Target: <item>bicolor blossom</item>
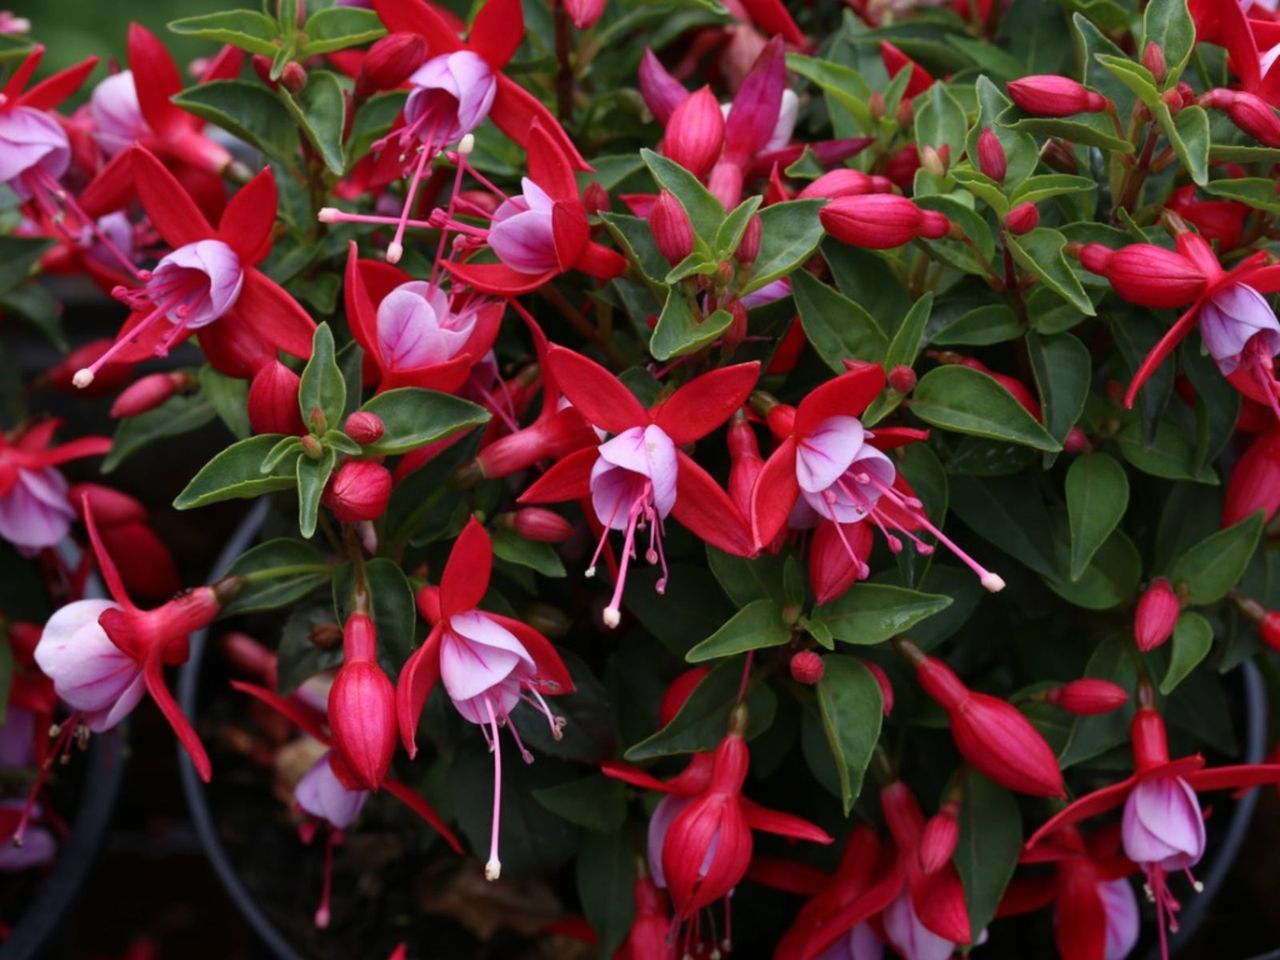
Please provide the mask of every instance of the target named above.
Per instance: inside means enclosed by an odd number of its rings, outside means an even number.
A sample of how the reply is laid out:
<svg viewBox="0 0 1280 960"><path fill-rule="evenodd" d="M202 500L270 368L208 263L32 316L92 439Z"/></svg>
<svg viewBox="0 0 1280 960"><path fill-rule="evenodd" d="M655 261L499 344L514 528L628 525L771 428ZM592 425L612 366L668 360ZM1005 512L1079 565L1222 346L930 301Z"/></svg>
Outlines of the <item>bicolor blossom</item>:
<svg viewBox="0 0 1280 960"><path fill-rule="evenodd" d="M928 517L884 450L923 439L928 433L906 428L884 428L871 433L857 418L885 386L884 371L877 365L863 364L815 389L796 408L765 400L767 420L779 444L767 460L755 484L752 500L753 537L758 550L772 541L787 524L811 526L820 518L842 526L868 519L880 529L892 551L902 550L901 533L913 542L918 552L931 553L933 549L912 531L926 530L978 575L984 587L993 592L1004 588L1004 580L978 563L945 535ZM863 565L853 542L848 543L849 556Z"/></svg>
<svg viewBox="0 0 1280 960"><path fill-rule="evenodd" d="M151 271L136 271L138 286L132 289L117 288L114 295L133 309L113 347L75 375L76 386L87 387L103 365L113 361L139 361L165 351L195 333L210 363L230 376L249 376L280 350L298 357L310 357L314 322L295 300L256 266L270 253L277 206L276 184L269 168L260 173L229 202L215 231L177 180L155 156L141 147L130 150L132 179L147 214L162 238L174 249Z"/></svg>
<svg viewBox="0 0 1280 960"><path fill-rule="evenodd" d="M624 542L614 593L603 615L608 626L619 624L621 599L630 562L636 556L638 537L647 530L649 539L645 560L664 569L656 587L662 593L667 579L661 528L670 514L707 543L740 556L753 553L744 517L724 490L680 447L698 440L727 420L744 402L758 378L759 364L755 362L722 368L696 378L647 410L621 382L598 364L570 350L553 345L547 361L570 401L592 425L612 436L597 446L580 449L564 457L521 495L520 503L533 503L588 499L603 532L591 565L592 572L612 530L623 532Z"/></svg>
<svg viewBox="0 0 1280 960"><path fill-rule="evenodd" d="M543 696L573 693L573 681L555 649L543 635L519 620L477 608L488 588L493 562L492 542L486 530L473 517L454 544L438 587L425 587L418 594L419 611L432 627L430 634L402 667L396 691L396 706L401 737L411 757L415 755L418 720L432 689L440 681L459 715L481 728L494 755L494 791L490 851L485 870L488 879L497 879L501 870L499 851L502 770L500 730L507 727L526 763L534 758L524 746L509 714L524 702L545 716L554 737L559 739L564 720L553 713Z"/></svg>
<svg viewBox="0 0 1280 960"><path fill-rule="evenodd" d="M66 537L76 513L68 498L68 484L57 468L61 464L81 458L104 455L111 449L111 440L104 437L83 437L58 446L50 445L61 421L50 419L0 439L0 536L20 551L29 554L57 545Z"/></svg>

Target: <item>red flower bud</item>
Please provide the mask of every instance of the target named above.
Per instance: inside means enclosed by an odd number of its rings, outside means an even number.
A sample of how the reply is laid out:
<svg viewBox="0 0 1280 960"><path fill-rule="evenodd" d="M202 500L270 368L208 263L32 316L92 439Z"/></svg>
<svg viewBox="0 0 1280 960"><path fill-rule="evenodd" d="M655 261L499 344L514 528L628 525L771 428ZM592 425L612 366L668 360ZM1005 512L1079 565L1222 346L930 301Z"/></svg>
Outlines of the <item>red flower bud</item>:
<svg viewBox="0 0 1280 960"><path fill-rule="evenodd" d="M833 522L823 522L817 526L810 544L808 555L809 578L819 604L827 603L841 596L856 582L868 576L870 572L867 562L873 546L873 538L870 526L864 523L838 525Z"/></svg>
<svg viewBox="0 0 1280 960"><path fill-rule="evenodd" d="M748 318L746 306L739 300L734 300L727 308L731 316L731 322L724 334L723 342L725 351L730 353L743 343L748 331Z"/></svg>
<svg viewBox="0 0 1280 960"><path fill-rule="evenodd" d="M1154 42L1149 42L1144 51L1142 61L1144 66L1150 71L1157 83L1163 83L1167 73L1167 64L1164 52L1160 46Z"/></svg>
<svg viewBox="0 0 1280 960"><path fill-rule="evenodd" d="M891 157L885 169L885 175L893 184L903 190L908 190L912 188L916 171L920 168L920 158L919 151L915 144L910 144L900 150Z"/></svg>
<svg viewBox="0 0 1280 960"><path fill-rule="evenodd" d="M1280 611L1268 611L1265 616L1260 626L1260 632L1263 642L1273 650L1280 651Z"/></svg>
<svg viewBox="0 0 1280 960"><path fill-rule="evenodd" d="M340 762L334 766L335 772L349 789L376 790L381 786L389 769L397 738L394 687L376 661L376 636L373 623L368 614L356 613L348 619L344 632L344 664L339 670L329 694L328 718L333 740L333 748Z"/></svg>
<svg viewBox="0 0 1280 960"><path fill-rule="evenodd" d="M344 430L348 437L361 446L366 446L377 442L383 435L385 427L380 417L373 413L357 411L352 413L346 420Z"/></svg>
<svg viewBox="0 0 1280 960"><path fill-rule="evenodd" d="M825 173L804 187L797 195L797 199L825 198L830 199L846 196L855 196L873 193L889 193L893 184L885 177L866 174L860 171L848 168L840 168Z"/></svg>
<svg viewBox="0 0 1280 960"><path fill-rule="evenodd" d="M418 67L424 63L428 55L427 41L417 33L402 31L389 34L374 43L362 60L356 83L356 97L363 100L378 91L392 90L402 85Z"/></svg>
<svg viewBox="0 0 1280 960"><path fill-rule="evenodd" d="M583 203L588 215L595 215L602 212L608 212L611 208L611 201L607 190L599 182L593 181L586 185L583 191Z"/></svg>
<svg viewBox="0 0 1280 960"><path fill-rule="evenodd" d="M734 503L745 516L751 516L751 498L755 483L763 466L763 460L755 433L743 412L739 410L734 415L729 426L727 436L730 458L730 468L728 492Z"/></svg>
<svg viewBox="0 0 1280 960"><path fill-rule="evenodd" d="M676 715L702 680L710 671L710 667L700 666L684 671L670 683L659 704L658 717L660 727L665 727Z"/></svg>
<svg viewBox="0 0 1280 960"><path fill-rule="evenodd" d="M299 410L298 392L301 378L278 360L272 360L259 368L253 376L247 398L247 407L250 423L255 433L277 433L298 436L306 431Z"/></svg>
<svg viewBox="0 0 1280 960"><path fill-rule="evenodd" d="M871 660L862 660L863 664L872 674L880 688L882 699L882 714L887 717L891 714L895 700L894 690L888 675L880 665Z"/></svg>
<svg viewBox="0 0 1280 960"><path fill-rule="evenodd" d="M1168 580L1162 577L1152 582L1140 599L1135 612L1134 634L1139 650L1148 652L1167 642L1171 636L1180 612L1180 604Z"/></svg>
<svg viewBox="0 0 1280 960"><path fill-rule="evenodd" d="M580 30L584 30L592 26L599 20L603 13L605 5L605 0L565 0L565 9L568 13L575 27Z"/></svg>
<svg viewBox="0 0 1280 960"><path fill-rule="evenodd" d="M759 254L762 236L762 222L758 215L753 215L746 228L734 254L735 260L744 267L751 268Z"/></svg>
<svg viewBox="0 0 1280 960"><path fill-rule="evenodd" d="M560 543L570 538L576 530L571 522L553 511L545 508L527 507L506 515L511 529L526 540L549 543Z"/></svg>
<svg viewBox="0 0 1280 960"><path fill-rule="evenodd" d="M307 74L305 69L299 62L291 61L285 65L280 77L280 82L290 93L297 94L303 90L307 83Z"/></svg>
<svg viewBox="0 0 1280 960"><path fill-rule="evenodd" d="M892 368L888 376L888 382L893 391L904 394L910 393L916 385L917 379L915 372L910 366L899 364Z"/></svg>
<svg viewBox="0 0 1280 960"><path fill-rule="evenodd" d="M1237 462L1228 483L1223 511L1222 526L1231 526L1260 509L1264 511L1265 521L1269 522L1280 507L1280 429L1272 429L1257 436Z"/></svg>
<svg viewBox="0 0 1280 960"><path fill-rule="evenodd" d="M1056 75L1033 75L1009 82L1007 88L1010 97L1018 107L1029 113L1046 117L1066 117L1081 113L1101 112L1107 108L1108 102L1104 97L1087 89L1079 83L1069 78Z"/></svg>
<svg viewBox="0 0 1280 960"><path fill-rule="evenodd" d="M351 460L339 467L327 485L322 501L340 521L349 523L376 519L384 513L392 488L392 478L390 473L382 464L367 460Z"/></svg>
<svg viewBox="0 0 1280 960"><path fill-rule="evenodd" d="M927 821L921 836L918 854L921 870L926 874L932 874L943 868L951 859L957 846L959 830L958 822L959 806L955 801L947 801L937 813Z"/></svg>
<svg viewBox="0 0 1280 960"><path fill-rule="evenodd" d="M798 317L793 319L774 352L766 372L768 374L785 374L790 373L798 362L800 356L808 342L803 326Z"/></svg>
<svg viewBox="0 0 1280 960"><path fill-rule="evenodd" d="M967 762L990 779L1011 790L1035 796L1065 796L1065 788L1055 755L1043 737L1021 712L1004 700L969 690L948 666L933 657L923 657L917 664L917 676L926 693L948 711L955 746Z"/></svg>
<svg viewBox="0 0 1280 960"><path fill-rule="evenodd" d="M99 528L100 537L107 552L116 562L126 589L130 594L149 600L159 600L171 598L181 590L182 584L171 553L166 545L150 527L140 521ZM95 511L94 516L97 521L99 516Z"/></svg>
<svg viewBox="0 0 1280 960"><path fill-rule="evenodd" d="M147 412L163 404L179 390L188 388L191 384L191 379L187 374L178 372L149 374L134 382L117 397L110 409L110 416L117 419L135 417Z"/></svg>
<svg viewBox="0 0 1280 960"><path fill-rule="evenodd" d="M1280 119L1267 102L1257 95L1249 92L1214 89L1200 99L1202 104L1224 110L1236 126L1266 147L1280 147Z"/></svg>
<svg viewBox="0 0 1280 960"><path fill-rule="evenodd" d="M662 153L700 178L708 173L720 155L724 140L724 119L719 106L709 87L705 86L686 99L675 108L667 125L662 146Z"/></svg>
<svg viewBox="0 0 1280 960"><path fill-rule="evenodd" d="M649 218L650 227L658 250L673 266L679 263L694 250L694 234L689 216L679 201L669 191L663 190L659 194Z"/></svg>
<svg viewBox="0 0 1280 960"><path fill-rule="evenodd" d="M99 532L117 526L145 523L147 516L146 508L140 501L120 491L95 483L80 483L70 486L67 492L67 499L83 521L87 511L91 513Z"/></svg>
<svg viewBox="0 0 1280 960"><path fill-rule="evenodd" d="M1027 202L1015 206L1008 214L1005 221L1007 227L1014 235L1021 235L1029 232L1038 226L1040 218L1038 210L1034 203Z"/></svg>
<svg viewBox="0 0 1280 960"><path fill-rule="evenodd" d="M826 205L819 214L824 229L837 240L855 246L872 249L888 249L900 246L922 235L934 239L944 236L951 224L943 215L923 210L907 198L888 194L870 195L839 198Z"/></svg>
<svg viewBox="0 0 1280 960"><path fill-rule="evenodd" d="M825 673L825 665L822 657L814 651L807 650L796 652L790 659L789 666L791 677L798 683L805 685L814 685L822 679Z"/></svg>
<svg viewBox="0 0 1280 960"><path fill-rule="evenodd" d="M1107 713L1120 708L1128 702L1129 696L1125 689L1114 683L1102 679L1084 678L1047 691L1046 702L1058 707L1075 716L1089 716Z"/></svg>
<svg viewBox="0 0 1280 960"><path fill-rule="evenodd" d="M1041 151L1041 158L1049 168L1072 175L1078 174L1079 166L1069 144L1059 139L1054 138L1047 141Z"/></svg>
<svg viewBox="0 0 1280 960"><path fill-rule="evenodd" d="M1080 250L1078 255L1085 268L1106 277L1118 295L1131 302L1152 308L1170 308L1184 306L1198 298L1206 284L1206 277L1189 258L1179 253L1151 244L1131 244L1113 252L1099 244L1088 244Z"/></svg>
<svg viewBox="0 0 1280 960"><path fill-rule="evenodd" d="M1007 172L1007 159L1005 151L999 137L988 127L984 127L977 140L977 164L981 172L996 182L1003 182Z"/></svg>
<svg viewBox="0 0 1280 960"><path fill-rule="evenodd" d="M262 82L268 85L273 90L277 89L277 82L271 79L270 75L272 63L271 58L265 55L259 54L254 54L251 58L251 65L254 71Z"/></svg>

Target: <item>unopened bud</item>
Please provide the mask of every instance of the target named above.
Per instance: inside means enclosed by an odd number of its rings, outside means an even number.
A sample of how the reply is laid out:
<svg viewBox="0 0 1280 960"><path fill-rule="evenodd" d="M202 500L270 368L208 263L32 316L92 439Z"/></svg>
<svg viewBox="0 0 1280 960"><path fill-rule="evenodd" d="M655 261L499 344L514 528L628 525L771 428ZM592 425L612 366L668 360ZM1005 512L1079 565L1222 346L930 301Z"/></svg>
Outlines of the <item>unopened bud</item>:
<svg viewBox="0 0 1280 960"><path fill-rule="evenodd" d="M921 151L921 166L930 173L938 177L944 176L946 171L945 166L939 153L934 147L926 145Z"/></svg>
<svg viewBox="0 0 1280 960"><path fill-rule="evenodd" d="M1158 84L1163 83L1167 74L1167 65L1165 56L1161 47L1156 42L1150 42L1144 51L1142 60L1143 64Z"/></svg>
<svg viewBox="0 0 1280 960"><path fill-rule="evenodd" d="M1007 172L1007 159L1005 151L999 138L990 127L984 127L977 140L977 165L982 173L998 183L1003 182Z"/></svg>
<svg viewBox="0 0 1280 960"><path fill-rule="evenodd" d="M868 97L867 104L868 110L873 121L877 121L881 119L885 116L887 107L883 94L879 91L875 91Z"/></svg>
<svg viewBox="0 0 1280 960"><path fill-rule="evenodd" d="M135 417L158 407L169 399L177 392L191 388L195 381L185 372L154 373L140 378L124 390L116 399L110 409L110 417L118 419Z"/></svg>
<svg viewBox="0 0 1280 960"><path fill-rule="evenodd" d="M913 390L917 382L917 377L913 369L909 366L900 364L892 368L889 373L888 380L891 389L900 394L908 394Z"/></svg>
<svg viewBox="0 0 1280 960"><path fill-rule="evenodd" d="M426 40L417 33L402 31L387 35L374 43L362 60L356 83L356 97L363 100L377 91L391 90L402 85L426 59L429 51Z"/></svg>
<svg viewBox="0 0 1280 960"><path fill-rule="evenodd" d="M1041 151L1041 160L1050 168L1066 174L1074 175L1078 173L1079 167L1069 145L1060 139L1054 138L1047 141Z"/></svg>
<svg viewBox="0 0 1280 960"><path fill-rule="evenodd" d="M706 175L719 157L723 146L725 129L723 113L709 87L705 86L686 99L675 108L667 125L662 147L663 154L699 177Z"/></svg>
<svg viewBox="0 0 1280 960"><path fill-rule="evenodd" d="M753 215L746 228L734 256L738 263L747 268L752 266L759 254L762 235L762 222L758 215Z"/></svg>
<svg viewBox="0 0 1280 960"><path fill-rule="evenodd" d="M547 543L561 543L573 536L575 529L571 522L559 514L546 508L528 507L501 516L500 521L524 539Z"/></svg>
<svg viewBox="0 0 1280 960"><path fill-rule="evenodd" d="M341 642L343 638L343 631L338 623L321 623L313 626L307 634L308 641L317 647L326 650L336 648Z"/></svg>
<svg viewBox="0 0 1280 960"><path fill-rule="evenodd" d="M1180 613L1180 604L1168 580L1162 577L1152 582L1138 602L1135 614L1134 635L1139 649L1143 652L1148 652L1164 644L1171 636Z"/></svg>
<svg viewBox="0 0 1280 960"><path fill-rule="evenodd" d="M381 418L375 414L368 412L356 411L347 418L344 427L344 431L353 441L362 446L367 446L376 442L383 436L385 427Z"/></svg>
<svg viewBox="0 0 1280 960"><path fill-rule="evenodd" d="M611 203L608 192L599 182L591 181L583 191L583 203L588 215L595 215L599 213L610 211Z"/></svg>
<svg viewBox="0 0 1280 960"><path fill-rule="evenodd" d="M1261 637L1265 644L1273 650L1280 651L1280 611L1268 611L1265 616L1260 626Z"/></svg>
<svg viewBox="0 0 1280 960"><path fill-rule="evenodd" d="M798 683L806 685L814 685L821 680L825 672L825 666L822 657L814 651L799 651L791 657L789 667L792 678Z"/></svg>
<svg viewBox="0 0 1280 960"><path fill-rule="evenodd" d="M276 89L278 85L276 81L271 79L272 58L261 54L254 54L251 58L251 65L254 71L263 83L268 85L272 90Z"/></svg>
<svg viewBox="0 0 1280 960"><path fill-rule="evenodd" d="M301 437L301 444L304 455L314 460L320 459L324 453L324 446L317 438L309 434L306 434Z"/></svg>
<svg viewBox="0 0 1280 960"><path fill-rule="evenodd" d="M351 460L341 466L334 474L326 488L323 498L324 503L340 521L349 523L376 519L384 513L391 493L392 479L390 472L382 464L367 460Z"/></svg>
<svg viewBox="0 0 1280 960"><path fill-rule="evenodd" d="M1039 225L1039 212L1034 203L1026 202L1016 206L1008 213L1005 222L1009 230L1016 235L1028 233Z"/></svg>
<svg viewBox="0 0 1280 960"><path fill-rule="evenodd" d="M1089 90L1075 80L1057 75L1032 75L1011 82L1006 86L1010 97L1019 108L1034 115L1048 117L1066 117L1081 113L1103 112L1110 103L1101 95Z"/></svg>
<svg viewBox="0 0 1280 960"><path fill-rule="evenodd" d="M290 93L297 94L303 90L307 83L307 74L305 68L295 61L291 61L285 65L279 81Z"/></svg>
<svg viewBox="0 0 1280 960"><path fill-rule="evenodd" d="M1045 701L1075 716L1089 716L1103 714L1116 710L1125 705L1129 698L1127 691L1117 684L1102 679L1084 678L1052 689L1046 692Z"/></svg>
<svg viewBox="0 0 1280 960"><path fill-rule="evenodd" d="M908 127L914 122L914 107L912 101L904 97L900 102L898 106L895 119L900 127Z"/></svg>
<svg viewBox="0 0 1280 960"><path fill-rule="evenodd" d="M669 191L663 190L659 194L649 218L650 226L658 250L673 266L681 262L694 250L694 236L691 221L683 206Z"/></svg>
<svg viewBox="0 0 1280 960"><path fill-rule="evenodd" d="M291 435L298 435L305 432L299 408L298 397L301 377L285 365L274 359L262 365L253 376L247 398L247 410L250 424L255 433L275 433Z"/></svg>
<svg viewBox="0 0 1280 960"><path fill-rule="evenodd" d="M731 321L724 335L724 345L727 350L733 351L744 342L748 331L748 315L746 306L739 300L735 300L729 305L728 309L731 316Z"/></svg>
<svg viewBox="0 0 1280 960"><path fill-rule="evenodd" d="M927 821L923 830L918 851L920 869L926 874L932 874L943 868L951 859L957 846L959 830L958 820L959 806L956 802L948 800L936 814Z"/></svg>

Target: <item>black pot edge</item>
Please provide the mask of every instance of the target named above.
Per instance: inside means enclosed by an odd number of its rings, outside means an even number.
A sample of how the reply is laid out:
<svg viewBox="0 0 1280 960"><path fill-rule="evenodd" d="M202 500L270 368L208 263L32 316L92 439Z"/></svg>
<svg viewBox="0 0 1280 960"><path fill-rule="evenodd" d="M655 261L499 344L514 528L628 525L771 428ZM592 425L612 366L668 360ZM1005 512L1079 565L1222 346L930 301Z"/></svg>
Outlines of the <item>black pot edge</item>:
<svg viewBox="0 0 1280 960"><path fill-rule="evenodd" d="M241 880L218 835L204 785L200 780L190 759L179 744L177 748L181 783L195 831L223 887L263 944L279 960L304 960L266 915ZM187 716L193 719L198 715L198 691L201 667L208 639L207 628L192 636L189 660L179 669L176 695L177 701ZM257 502L236 528L214 565L211 580L221 576L258 535L270 507L269 500L263 499Z"/></svg>
<svg viewBox="0 0 1280 960"><path fill-rule="evenodd" d="M69 838L60 847L53 869L41 885L35 899L0 947L0 960L30 960L41 955L60 927L65 925L105 839L125 772L127 724L92 737L88 758L88 769L80 807L73 821Z"/></svg>

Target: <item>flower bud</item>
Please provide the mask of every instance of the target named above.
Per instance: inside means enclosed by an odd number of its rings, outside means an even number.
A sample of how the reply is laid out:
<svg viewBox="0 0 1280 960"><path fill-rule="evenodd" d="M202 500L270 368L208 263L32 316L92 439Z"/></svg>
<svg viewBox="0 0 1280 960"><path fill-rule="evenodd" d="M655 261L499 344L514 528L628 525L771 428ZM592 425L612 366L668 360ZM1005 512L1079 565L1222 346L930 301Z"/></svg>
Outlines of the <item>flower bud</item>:
<svg viewBox="0 0 1280 960"><path fill-rule="evenodd" d="M988 127L984 127L977 140L977 165L982 173L998 183L1003 182L1007 172L1007 159L1005 151L999 137Z"/></svg>
<svg viewBox="0 0 1280 960"><path fill-rule="evenodd" d="M822 522L816 528L809 547L808 558L808 573L818 604L828 603L840 597L856 582L869 576L870 570L867 562L873 546L873 538L870 525L863 523L837 525L833 522Z"/></svg>
<svg viewBox="0 0 1280 960"><path fill-rule="evenodd" d="M1115 251L1097 244L1086 244L1077 255L1086 269L1105 277L1119 296L1133 303L1154 308L1169 308L1183 306L1195 300L1205 288L1206 278L1193 261L1180 253L1151 244L1132 244Z"/></svg>
<svg viewBox="0 0 1280 960"><path fill-rule="evenodd" d="M749 269L754 263L759 254L762 236L762 222L758 215L753 215L749 221L737 248L734 254L735 260L744 267Z"/></svg>
<svg viewBox="0 0 1280 960"><path fill-rule="evenodd" d="M872 249L888 249L900 246L925 233L925 212L905 197L887 194L870 195L840 198L823 207L819 214L824 229L837 240L854 246ZM945 234L946 230L938 231L938 213L929 220L929 232L937 236Z"/></svg>
<svg viewBox="0 0 1280 960"><path fill-rule="evenodd" d="M937 149L932 146L926 145L921 152L921 166L931 174L937 177L941 177L945 175L946 171L946 166Z"/></svg>
<svg viewBox="0 0 1280 960"><path fill-rule="evenodd" d="M1180 604L1168 580L1162 577L1152 582L1138 602L1135 614L1134 634L1139 650L1147 653L1167 642L1171 636L1180 612Z"/></svg>
<svg viewBox="0 0 1280 960"><path fill-rule="evenodd" d="M1009 82L1007 86L1009 96L1019 108L1034 115L1048 117L1066 117L1081 113L1100 112L1107 109L1108 101L1100 95L1087 89L1079 83L1069 78L1056 75L1033 75Z"/></svg>
<svg viewBox="0 0 1280 960"><path fill-rule="evenodd" d="M1129 699L1128 691L1114 683L1100 679L1087 678L1074 681L1048 691L1045 696L1047 702L1075 716L1090 716L1108 713L1125 705Z"/></svg>
<svg viewBox="0 0 1280 960"><path fill-rule="evenodd" d="M674 266L684 260L694 250L694 235L690 219L682 204L668 190L662 190L659 194L649 218L650 225L658 251Z"/></svg>
<svg viewBox="0 0 1280 960"><path fill-rule="evenodd" d="M367 614L357 613L349 617L344 632L344 663L338 672L329 695L328 718L333 740L333 748L341 762L334 770L348 789L376 790L382 785L390 765L397 737L394 687L376 661L376 635L373 622Z"/></svg>
<svg viewBox="0 0 1280 960"><path fill-rule="evenodd" d="M886 671L879 664L869 660L862 660L863 664L872 674L880 688L882 699L882 712L885 717L889 716L892 712L895 700L894 689Z"/></svg>
<svg viewBox="0 0 1280 960"><path fill-rule="evenodd" d="M561 543L573 536L575 529L570 521L549 509L533 507L526 507L504 515L504 522L521 537L528 540L547 543Z"/></svg>
<svg viewBox="0 0 1280 960"><path fill-rule="evenodd" d="M825 173L804 187L797 195L797 199L807 199L818 198L835 199L839 197L863 195L873 193L888 193L892 188L891 182L885 177L868 175L860 171L848 168L840 168Z"/></svg>
<svg viewBox="0 0 1280 960"><path fill-rule="evenodd" d="M344 431L350 439L362 446L367 446L376 442L383 436L385 427L381 418L374 413L357 411L349 415L345 422Z"/></svg>
<svg viewBox="0 0 1280 960"><path fill-rule="evenodd" d="M659 704L658 715L659 727L666 727L684 705L695 689L711 670L709 666L701 666L684 671L670 683Z"/></svg>
<svg viewBox="0 0 1280 960"><path fill-rule="evenodd" d="M1273 650L1280 651L1280 611L1268 611L1265 616L1260 626L1260 634L1264 643Z"/></svg>
<svg viewBox="0 0 1280 960"><path fill-rule="evenodd" d="M193 382L188 374L180 372L149 374L134 382L117 397L110 409L110 417L118 419L135 417L158 407L180 390L189 389Z"/></svg>
<svg viewBox="0 0 1280 960"><path fill-rule="evenodd" d="M893 367L888 376L888 381L891 389L898 393L908 394L916 387L917 377L914 371L910 366L900 364Z"/></svg>
<svg viewBox="0 0 1280 960"><path fill-rule="evenodd" d="M1280 147L1280 119L1268 103L1257 95L1249 92L1214 89L1201 98L1201 104L1225 111L1235 125L1264 146L1273 148Z"/></svg>
<svg viewBox="0 0 1280 960"><path fill-rule="evenodd" d="M1018 235L1026 234L1037 227L1040 219L1038 210L1034 203L1027 202L1015 206L1008 214L1005 221L1007 227L1013 234Z"/></svg>
<svg viewBox="0 0 1280 960"><path fill-rule="evenodd" d="M883 93L879 91L873 91L868 98L867 103L868 110L873 121L877 121L881 119L885 116L887 108Z"/></svg>
<svg viewBox="0 0 1280 960"><path fill-rule="evenodd" d="M723 342L725 351L730 353L743 343L748 331L748 321L747 308L741 300L734 300L727 308L731 316L731 321L724 334Z"/></svg>
<svg viewBox="0 0 1280 960"><path fill-rule="evenodd" d="M1060 172L1072 175L1078 174L1079 167L1069 144L1057 138L1052 138L1047 141L1041 150L1041 160L1049 167Z"/></svg>
<svg viewBox="0 0 1280 960"><path fill-rule="evenodd" d="M895 117L897 124L901 127L910 127L914 121L915 112L913 103L910 99L904 98L899 103Z"/></svg>
<svg viewBox="0 0 1280 960"><path fill-rule="evenodd" d="M565 9L574 25L578 30L585 30L592 26L599 20L603 13L605 5L605 0L565 0Z"/></svg>
<svg viewBox="0 0 1280 960"><path fill-rule="evenodd" d="M1065 788L1055 754L1038 731L1017 708L999 698L969 690L950 668L935 658L921 656L916 665L917 677L926 693L948 711L954 744L967 762L990 779L1011 790L1034 796L1065 796Z"/></svg>
<svg viewBox="0 0 1280 960"><path fill-rule="evenodd" d="M607 212L611 209L611 201L607 190L599 182L593 181L586 185L583 191L583 204L589 216L594 216L600 213Z"/></svg>
<svg viewBox="0 0 1280 960"><path fill-rule="evenodd" d="M247 398L247 407L250 424L255 433L276 433L290 435L302 435L305 431L299 407L298 394L301 377L277 360L271 360L260 367L253 376Z"/></svg>
<svg viewBox="0 0 1280 960"><path fill-rule="evenodd" d="M1224 527L1231 526L1258 510L1263 510L1265 522L1269 522L1280 508L1280 429L1272 429L1257 436L1237 462L1228 482L1222 521Z"/></svg>
<svg viewBox="0 0 1280 960"><path fill-rule="evenodd" d="M792 679L803 685L815 685L823 678L825 671L824 659L817 653L810 650L796 652L790 659L789 668Z"/></svg>
<svg viewBox="0 0 1280 960"><path fill-rule="evenodd" d="M274 91L278 85L276 81L271 79L272 59L266 55L260 54L254 54L251 58L251 65L254 71L262 82L267 85Z"/></svg>
<svg viewBox="0 0 1280 960"><path fill-rule="evenodd" d="M751 499L755 483L764 464L755 433L743 412L739 410L735 412L729 426L727 436L730 458L730 468L728 490L731 499L744 516L751 516Z"/></svg>
<svg viewBox="0 0 1280 960"><path fill-rule="evenodd" d="M355 88L357 99L366 99L375 92L395 89L405 83L409 78L427 59L429 50L425 39L417 33L402 31L387 35L374 43L362 60Z"/></svg>
<svg viewBox="0 0 1280 960"><path fill-rule="evenodd" d="M662 145L663 154L700 178L706 175L720 156L724 141L725 122L719 106L709 87L705 86L688 97L674 109L667 125Z"/></svg>
<svg viewBox="0 0 1280 960"><path fill-rule="evenodd" d="M676 108L690 95L681 83L668 72L650 48L646 47L638 72L638 86L646 105L657 121L665 126L669 121Z"/></svg>
<svg viewBox="0 0 1280 960"><path fill-rule="evenodd" d="M1167 62L1162 48L1156 42L1149 42L1143 54L1142 62L1158 84L1163 83L1167 73Z"/></svg>
<svg viewBox="0 0 1280 960"><path fill-rule="evenodd" d="M885 170L885 174L888 180L899 188L905 191L911 190L916 172L920 167L920 157L918 147L914 144L909 144L901 149L890 158Z"/></svg>
<svg viewBox="0 0 1280 960"><path fill-rule="evenodd" d="M323 498L324 505L330 509L339 521L349 523L376 519L384 514L392 489L392 478L390 472L382 464L367 460L350 460L339 467L327 485Z"/></svg>
<svg viewBox="0 0 1280 960"><path fill-rule="evenodd" d="M299 62L291 61L285 65L280 77L280 82L291 94L298 94L304 89L307 83L307 74L305 69Z"/></svg>
<svg viewBox="0 0 1280 960"><path fill-rule="evenodd" d="M937 813L926 822L921 836L918 854L920 868L926 874L932 874L943 868L951 859L957 846L959 830L958 822L959 806L955 801L948 800Z"/></svg>

